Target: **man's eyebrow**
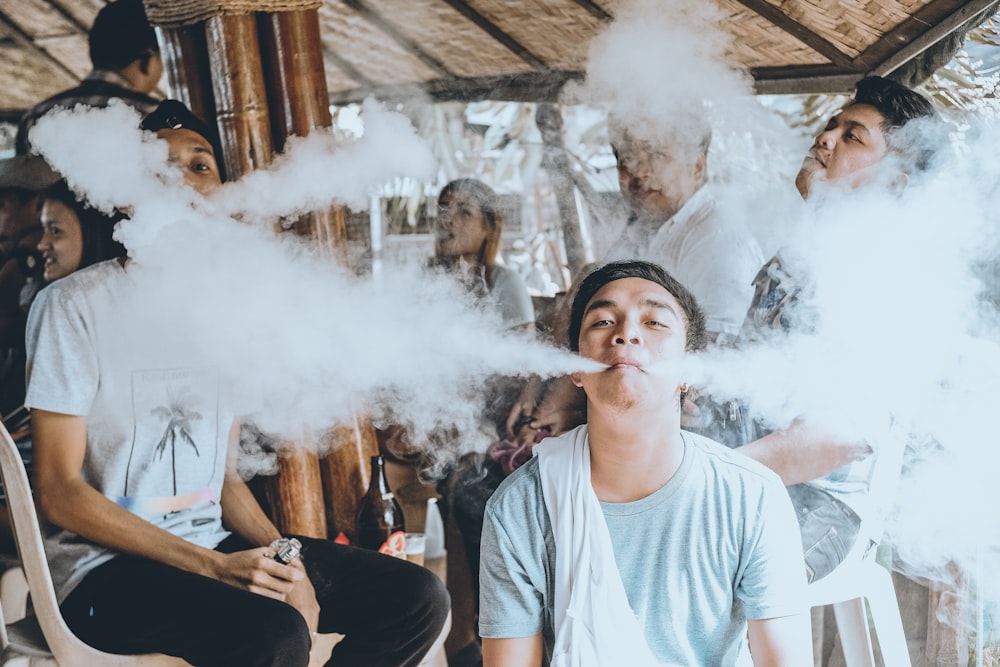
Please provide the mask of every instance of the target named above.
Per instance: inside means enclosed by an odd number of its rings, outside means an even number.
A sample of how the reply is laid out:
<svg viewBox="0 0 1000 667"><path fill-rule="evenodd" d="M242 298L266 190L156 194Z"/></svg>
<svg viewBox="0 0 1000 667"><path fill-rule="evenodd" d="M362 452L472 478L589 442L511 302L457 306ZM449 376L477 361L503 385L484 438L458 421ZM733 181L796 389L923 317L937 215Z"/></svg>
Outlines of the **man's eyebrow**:
<svg viewBox="0 0 1000 667"><path fill-rule="evenodd" d="M848 127L853 130L863 130L869 136L871 131L869 127L858 121L852 120L844 122Z"/></svg>
<svg viewBox="0 0 1000 667"><path fill-rule="evenodd" d="M648 298L643 300L642 305L658 309L665 309L670 311L675 314L677 312L673 305L667 302L661 301L652 298Z"/></svg>
<svg viewBox="0 0 1000 667"><path fill-rule="evenodd" d="M597 309L607 308L611 308L617 305L613 300L606 299L602 299L604 300L593 301L588 305L585 311L585 314Z"/></svg>
<svg viewBox="0 0 1000 667"><path fill-rule="evenodd" d="M210 149L206 147L198 145L194 145L191 152L198 153L204 153L210 155L214 157L214 152Z"/></svg>

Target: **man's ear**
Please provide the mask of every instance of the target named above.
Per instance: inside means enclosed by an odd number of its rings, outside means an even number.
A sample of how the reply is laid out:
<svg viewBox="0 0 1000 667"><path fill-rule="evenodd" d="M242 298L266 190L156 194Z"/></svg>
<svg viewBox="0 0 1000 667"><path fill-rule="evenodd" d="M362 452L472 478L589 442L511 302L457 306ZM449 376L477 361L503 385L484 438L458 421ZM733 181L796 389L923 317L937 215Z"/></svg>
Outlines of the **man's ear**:
<svg viewBox="0 0 1000 667"><path fill-rule="evenodd" d="M693 174L697 183L701 184L705 183L707 168L707 157L705 153L701 153L695 162Z"/></svg>
<svg viewBox="0 0 1000 667"><path fill-rule="evenodd" d="M138 59L139 67L140 71L144 76L148 76L150 72L150 62L153 55L152 50L146 50Z"/></svg>
<svg viewBox="0 0 1000 667"><path fill-rule="evenodd" d="M898 196L904 192L908 185L909 179L909 175L904 172L899 172L892 177L889 185L889 189L892 194Z"/></svg>
<svg viewBox="0 0 1000 667"><path fill-rule="evenodd" d="M582 389L581 374L575 372L570 374L570 378L574 385Z"/></svg>

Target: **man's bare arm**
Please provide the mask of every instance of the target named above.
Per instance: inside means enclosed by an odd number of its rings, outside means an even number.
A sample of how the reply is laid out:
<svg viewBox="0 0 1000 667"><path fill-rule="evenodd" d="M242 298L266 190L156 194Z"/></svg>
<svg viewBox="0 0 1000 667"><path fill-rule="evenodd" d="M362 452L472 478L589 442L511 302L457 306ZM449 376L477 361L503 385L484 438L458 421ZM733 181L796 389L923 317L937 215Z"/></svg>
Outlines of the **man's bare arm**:
<svg viewBox="0 0 1000 667"><path fill-rule="evenodd" d="M266 557L266 547L228 555L204 548L168 532L121 507L86 482L81 475L86 449L87 422L85 417L32 409L32 421L35 486L42 512L50 522L89 540L120 552L144 557L219 580L276 599L282 599L294 587L288 577L299 579L304 575Z"/></svg>
<svg viewBox="0 0 1000 667"><path fill-rule="evenodd" d="M847 464L863 459L872 454L872 448L865 442L850 441L834 436L813 425L801 420L796 420L787 429L776 431L736 450L772 469L780 476L784 484L788 486L820 478Z"/></svg>
<svg viewBox="0 0 1000 667"><path fill-rule="evenodd" d="M541 667L543 656L543 642L541 633L527 637L496 639L482 638L483 662L483 667Z"/></svg>
<svg viewBox="0 0 1000 667"><path fill-rule="evenodd" d="M749 646L755 667L799 667L813 664L810 618L807 612L795 615L759 620L748 620L748 632Z"/></svg>

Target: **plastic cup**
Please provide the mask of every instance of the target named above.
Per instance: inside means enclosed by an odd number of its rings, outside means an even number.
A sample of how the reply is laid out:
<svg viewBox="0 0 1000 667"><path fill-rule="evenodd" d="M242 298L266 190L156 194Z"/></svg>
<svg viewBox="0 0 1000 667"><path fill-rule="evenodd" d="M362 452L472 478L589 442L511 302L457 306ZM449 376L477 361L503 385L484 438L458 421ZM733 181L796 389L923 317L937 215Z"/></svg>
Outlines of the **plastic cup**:
<svg viewBox="0 0 1000 667"><path fill-rule="evenodd" d="M414 563L418 565L423 565L424 561L426 541L426 535L423 533L411 533L407 532L405 536L406 540L406 560Z"/></svg>

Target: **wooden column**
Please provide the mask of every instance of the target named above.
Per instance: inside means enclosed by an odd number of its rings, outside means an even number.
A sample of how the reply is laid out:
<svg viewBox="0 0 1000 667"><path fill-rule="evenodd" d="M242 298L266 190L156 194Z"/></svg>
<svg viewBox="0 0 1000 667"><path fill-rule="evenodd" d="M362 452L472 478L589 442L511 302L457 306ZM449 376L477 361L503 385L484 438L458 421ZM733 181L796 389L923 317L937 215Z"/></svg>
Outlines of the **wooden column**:
<svg viewBox="0 0 1000 667"><path fill-rule="evenodd" d="M557 200L569 270L573 278L579 275L588 262L584 246L574 193L570 167L563 137L563 120L558 105L543 103L537 105L535 116L536 124L542 136L543 146L542 166L547 172Z"/></svg>
<svg viewBox="0 0 1000 667"><path fill-rule="evenodd" d="M330 431L324 440L329 452L320 461L320 468L327 499L327 527L331 537L342 531L354 543L356 539L355 520L360 502L371 480L370 457L378 454L379 449L374 430L367 418L357 417L352 422L340 425Z"/></svg>
<svg viewBox="0 0 1000 667"><path fill-rule="evenodd" d="M220 164L231 181L270 163L276 150L282 150L289 135L307 135L312 129L331 125L317 10L297 12L221 15L191 27L163 30L163 51L171 95L185 102L206 121L216 118L222 150ZM334 452L320 464L312 442L283 443L278 476L266 479L264 492L274 521L280 530L325 538L328 527L352 535L357 502L368 484L369 456L378 451L374 433L368 421L360 418L330 431L324 444ZM346 257L343 209L313 213L296 223L296 232L312 237L338 259ZM324 481L330 501L323 502Z"/></svg>
<svg viewBox="0 0 1000 667"><path fill-rule="evenodd" d="M318 10L262 14L259 22L265 75L267 79L275 150L282 151L289 136L307 136L314 128L328 128L332 125L319 26ZM316 211L302 217L294 225L296 233L313 238L337 261L346 265L346 240L345 217L343 207L334 210Z"/></svg>
<svg viewBox="0 0 1000 667"><path fill-rule="evenodd" d="M210 123L216 115L204 26L204 24L175 28L156 28L166 75L168 97L182 101L200 118Z"/></svg>
<svg viewBox="0 0 1000 667"><path fill-rule="evenodd" d="M205 22L205 32L215 107L225 166L231 180L271 163L273 153L267 90L261 59L256 16L251 14L215 16ZM266 494L270 502L271 517L281 532L302 534L314 537L327 537L321 478L312 441L282 441L278 475L265 482Z"/></svg>
<svg viewBox="0 0 1000 667"><path fill-rule="evenodd" d="M316 128L329 128L332 123L320 35L318 10L259 15L261 52L270 106L274 146L280 150L291 135L306 136ZM324 450L330 452L319 462L326 495L326 521L329 534L344 533L353 540L355 536L355 520L358 504L368 485L370 474L370 456L379 453L373 428L366 418L358 416L354 420L331 429L324 438ZM330 254L332 260L346 264L346 234L343 207L332 210L315 211L297 221L295 231L314 240Z"/></svg>
<svg viewBox="0 0 1000 667"><path fill-rule="evenodd" d="M270 163L273 155L265 82L262 71L255 16L251 14L224 15L208 19L205 23L205 33L218 126L223 152L223 158L230 180L235 180L247 173Z"/></svg>

